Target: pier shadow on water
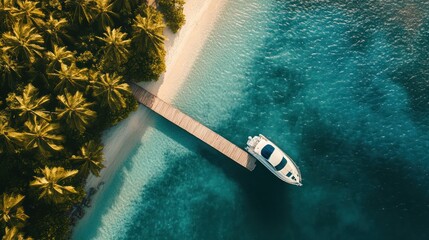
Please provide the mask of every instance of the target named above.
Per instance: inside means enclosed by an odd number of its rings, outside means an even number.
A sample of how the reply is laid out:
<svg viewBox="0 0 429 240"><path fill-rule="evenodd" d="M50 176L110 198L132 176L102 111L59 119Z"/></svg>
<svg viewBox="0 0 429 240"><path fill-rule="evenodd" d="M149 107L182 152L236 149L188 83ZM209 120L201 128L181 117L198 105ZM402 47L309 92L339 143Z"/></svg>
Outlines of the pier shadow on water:
<svg viewBox="0 0 429 240"><path fill-rule="evenodd" d="M285 227L281 218L288 214L290 208L288 204L287 195L288 188L295 188L284 183L275 177L261 165L251 172L237 164L228 158L164 119L157 117L156 128L164 134L186 148L191 153L178 153L173 150L166 153L164 157L168 162L163 175L152 181L146 186L141 196L142 202L133 225L127 232L128 237L136 237L140 235L162 239L239 239L245 236L249 239L263 239L267 233L274 233L279 236L284 236L290 229ZM255 226L254 231L249 231L249 225Z"/></svg>
<svg viewBox="0 0 429 240"><path fill-rule="evenodd" d="M248 171L162 118L155 116L157 130L181 146L180 150L169 146L159 146L167 149L161 158L165 160L164 171L146 184L135 203L133 220L123 237L129 239L358 239L428 239L429 199L428 188L429 176L428 151L429 141L429 121L427 91L429 2L425 1L386 1L370 0L345 2L336 0L316 1L278 0L263 2L272 8L263 16L265 21L258 29L265 39L260 46L254 46L241 57L252 55L252 60L243 66L235 66L236 61L222 58L227 54L223 51L220 61L228 63L229 71L223 75L215 73L218 85L212 86L208 80L201 95L214 90L222 96L236 96L230 103L203 98L204 104L191 103L197 98L188 99L190 111L202 113L194 117L204 123L204 117L217 116L218 112L206 112L211 109L223 109L222 121L210 120L212 129L239 146L244 147L248 136L263 133L293 158L301 169L304 186L299 188L282 183L259 163L253 172ZM199 76L203 78L218 70L203 65ZM242 90L227 87L230 81L244 81ZM249 38L248 43L258 38L251 32L245 36L232 36L237 39ZM216 66L222 65L211 54L210 58ZM232 3L245 6L245 1L237 0ZM228 54L237 55L231 47ZM136 166L128 165L131 170Z"/></svg>

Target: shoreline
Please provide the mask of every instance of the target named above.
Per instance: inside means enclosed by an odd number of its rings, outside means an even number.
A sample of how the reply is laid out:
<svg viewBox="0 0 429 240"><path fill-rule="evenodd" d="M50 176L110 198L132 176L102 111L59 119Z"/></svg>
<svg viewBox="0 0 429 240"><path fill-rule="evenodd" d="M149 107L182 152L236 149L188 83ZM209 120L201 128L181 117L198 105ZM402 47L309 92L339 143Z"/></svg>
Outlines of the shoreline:
<svg viewBox="0 0 429 240"><path fill-rule="evenodd" d="M193 65L202 49L210 33L214 27L223 8L226 4L228 0L211 0L202 2L198 0L187 0L184 7L184 11L186 18L186 23L178 33L174 34L167 27L164 32L168 40L165 43L167 53L166 58L167 71L157 81L147 82L139 82L138 84L167 102L171 103L174 98L179 92L191 70ZM105 159L103 163L106 167L101 170L99 178L89 174L84 188L88 193L92 187L98 191L91 198L91 202L95 203L100 196L105 186L108 186L116 172L140 141L145 133L146 127L153 120L150 116L151 111L140 105L137 110L132 113L124 120L112 128L103 133L102 141L104 146L103 152ZM86 213L82 219L92 210L91 206L85 208ZM79 220L76 225L79 225Z"/></svg>
<svg viewBox="0 0 429 240"><path fill-rule="evenodd" d="M184 12L186 17L186 22L180 31L175 34L168 28L163 32L167 38L165 45L167 51L166 60L167 69L157 81L147 82L139 82L138 84L153 94L156 95L170 104L183 85L193 65L202 49L222 10L228 0L210 0L206 1L190 0L186 0Z"/></svg>

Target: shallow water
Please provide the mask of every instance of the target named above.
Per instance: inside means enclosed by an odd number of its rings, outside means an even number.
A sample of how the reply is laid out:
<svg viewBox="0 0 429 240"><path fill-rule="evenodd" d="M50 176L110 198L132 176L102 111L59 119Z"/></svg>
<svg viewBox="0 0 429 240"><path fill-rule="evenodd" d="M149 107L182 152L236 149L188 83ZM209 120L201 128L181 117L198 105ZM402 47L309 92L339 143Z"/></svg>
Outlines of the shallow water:
<svg viewBox="0 0 429 240"><path fill-rule="evenodd" d="M186 84L175 101L176 106L242 147L248 135L262 133L269 137L293 157L301 169L305 185L299 188L282 183L261 166L249 172L212 150L163 119L153 114L155 124L151 123L139 144L98 199L94 208L76 229L74 239L364 239L427 239L429 219L429 156L429 65L428 61L429 21L429 3L425 1L376 0L343 2L339 1L236 0L230 1L191 73Z"/></svg>

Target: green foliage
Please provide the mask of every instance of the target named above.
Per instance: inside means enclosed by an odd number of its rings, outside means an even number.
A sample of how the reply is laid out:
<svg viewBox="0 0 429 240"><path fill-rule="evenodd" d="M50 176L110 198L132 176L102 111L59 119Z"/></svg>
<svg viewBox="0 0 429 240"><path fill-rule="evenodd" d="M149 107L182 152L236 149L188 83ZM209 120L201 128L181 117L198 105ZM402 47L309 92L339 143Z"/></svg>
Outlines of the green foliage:
<svg viewBox="0 0 429 240"><path fill-rule="evenodd" d="M66 0L65 2L68 8L72 9L72 23L77 24L89 24L92 20L94 18L95 12L93 8L94 4L94 2L90 0Z"/></svg>
<svg viewBox="0 0 429 240"><path fill-rule="evenodd" d="M56 167L50 168L46 167L41 170L42 177L34 176L35 180L30 183L30 186L36 188L40 191L39 198L43 198L47 200L47 201L51 201L55 203L59 203L65 201L69 194L76 194L78 193L73 186L65 186L61 185L61 182L68 178L72 177L78 173L78 170L66 170L61 167Z"/></svg>
<svg viewBox="0 0 429 240"><path fill-rule="evenodd" d="M42 57L42 53L44 41L41 35L37 32L35 28L28 24L15 23L11 32L3 33L2 40L2 51L14 56L20 60L24 60L29 63L33 63L36 59L36 57Z"/></svg>
<svg viewBox="0 0 429 240"><path fill-rule="evenodd" d="M112 29L108 26L103 34L104 37L96 37L102 41L104 45L101 49L102 55L101 64L103 69L110 70L119 70L121 66L127 62L129 53L129 49L131 41L130 39L126 39L127 34L122 32L121 33L121 28L116 29Z"/></svg>
<svg viewBox="0 0 429 240"><path fill-rule="evenodd" d="M128 71L124 74L127 78L137 82L140 81L150 81L157 80L162 73L166 70L166 66L164 60L166 52L163 49L158 55L153 52L144 52L140 54L132 54L127 64L128 66ZM143 71L147 74L142 74Z"/></svg>
<svg viewBox="0 0 429 240"><path fill-rule="evenodd" d="M85 89L88 81L87 70L86 68L81 68L77 67L75 63L71 63L70 65L64 64L66 63L61 63L61 67L53 73L47 73L51 78L56 81L54 88L55 92L59 93L64 92L64 89L69 89L74 91L77 90L81 90Z"/></svg>
<svg viewBox="0 0 429 240"><path fill-rule="evenodd" d="M132 11L142 4L142 2L146 2L146 0L113 0L112 2L114 11L120 14L120 15L124 15L128 16L131 15Z"/></svg>
<svg viewBox="0 0 429 240"><path fill-rule="evenodd" d="M0 222L2 226L15 227L22 227L23 223L28 219L28 217L24 212L24 207L20 206L24 198L24 196L19 194L15 195L16 194L3 194L0 198Z"/></svg>
<svg viewBox="0 0 429 240"><path fill-rule="evenodd" d="M112 4L110 0L94 0L95 2L94 10L95 12L94 20L93 20L97 25L98 29L101 31L111 27L114 27L114 18L118 18L119 16L117 13L113 12L113 2Z"/></svg>
<svg viewBox="0 0 429 240"><path fill-rule="evenodd" d="M7 87L11 89L15 88L16 84L21 78L21 72L23 67L16 61L7 54L5 52L0 58L0 74L1 72L0 81L0 86L3 87Z"/></svg>
<svg viewBox="0 0 429 240"><path fill-rule="evenodd" d="M0 1L0 28L2 31L3 32L11 27L15 21L14 17L12 15L12 11L11 11L14 5L14 2L11 0L3 0L5 1Z"/></svg>
<svg viewBox="0 0 429 240"><path fill-rule="evenodd" d="M141 52L145 51L152 51L158 54L158 53L164 49L164 45L165 37L163 33L165 26L162 20L161 14L160 14L151 7L146 7L137 15L133 21L133 46L136 50Z"/></svg>
<svg viewBox="0 0 429 240"><path fill-rule="evenodd" d="M43 24L43 20L42 20L45 16L41 9L37 7L38 3L36 2L31 1L27 0L21 1L23 0L17 0L16 4L17 6L11 8L11 14L14 19L18 22L25 24L29 24L38 28L40 28Z"/></svg>
<svg viewBox="0 0 429 240"><path fill-rule="evenodd" d="M103 146L99 144L92 140L83 145L80 150L78 155L73 155L70 160L79 164L80 165L79 169L79 173L87 176L91 172L93 175L98 176L100 171L104 166L102 163L104 160L103 153L102 155Z"/></svg>
<svg viewBox="0 0 429 240"><path fill-rule="evenodd" d="M87 66L92 66L94 62L94 54L90 51L85 51L83 52L77 56L76 61L76 63L79 63L80 65ZM86 68L85 69L86 71Z"/></svg>
<svg viewBox="0 0 429 240"><path fill-rule="evenodd" d="M158 8L163 14L168 27L175 33L185 24L185 16L183 11L185 2L184 0L156 0L157 4L158 4Z"/></svg>
<svg viewBox="0 0 429 240"><path fill-rule="evenodd" d="M51 152L64 150L61 143L64 139L64 137L55 133L59 131L60 125L56 123L50 123L44 120L37 120L34 118L33 120L29 120L24 123L26 129L24 133L24 145L26 150L37 149L41 156L50 156Z"/></svg>
<svg viewBox="0 0 429 240"><path fill-rule="evenodd" d="M148 7L145 0L1 0L0 5L0 194L0 234L6 239L28 239L29 235L37 239L70 239L72 220L71 213L84 197L83 185L89 173L98 176L103 166L103 157L100 133L123 119L138 106L126 81L155 80L165 71L164 20L173 29L169 19L181 19L174 15L183 10L181 2L163 13L152 7Z"/></svg>
<svg viewBox="0 0 429 240"><path fill-rule="evenodd" d="M65 119L66 124L77 131L82 134L91 123L95 120L96 116L96 112L95 112L89 108L95 104L87 102L82 93L78 91L73 95L68 93L66 88L64 95L58 95L57 98L61 104L61 108L55 108L59 119Z"/></svg>
<svg viewBox="0 0 429 240"><path fill-rule="evenodd" d="M71 209L63 203L61 204L52 204L44 203L44 201L38 201L37 198L34 201L43 203L38 204L32 212L28 211L31 217L28 222L26 226L23 230L30 236L31 236L35 239L46 240L56 239L61 240L65 240L70 239L72 221L71 223L70 213ZM30 221L36 219L38 221Z"/></svg>
<svg viewBox="0 0 429 240"><path fill-rule="evenodd" d="M144 6L138 10L136 16L133 20L132 28L133 32L131 45L134 50L130 56L129 60L128 60L126 72L124 73L127 78L133 81L145 81L156 80L166 70L165 61L165 57L166 53L164 44L165 38L163 31L165 27L161 13L157 11L152 7Z"/></svg>
<svg viewBox="0 0 429 240"><path fill-rule="evenodd" d="M38 97L38 89L33 86L32 84L28 84L24 89L21 96L14 93L9 94L7 101L8 101L10 110L17 112L19 117L25 121L36 119L43 119L50 122L50 117L46 110L42 107L49 102L49 97L47 96Z"/></svg>
<svg viewBox="0 0 429 240"><path fill-rule="evenodd" d="M6 152L15 153L18 146L22 143L23 139L23 137L22 133L17 132L15 129L9 126L9 122L6 116L0 115L0 154Z"/></svg>
<svg viewBox="0 0 429 240"><path fill-rule="evenodd" d="M6 227L4 233L3 240L30 240L33 238L25 238L23 234L24 233L19 232L19 229L16 227L14 227L10 228Z"/></svg>
<svg viewBox="0 0 429 240"><path fill-rule="evenodd" d="M128 84L124 83L123 79L115 73L111 75L107 73L105 74L97 75L95 79L92 81L93 95L98 99L102 106L108 106L112 111L116 111L122 108L126 108L126 96L131 97L131 90Z"/></svg>
<svg viewBox="0 0 429 240"><path fill-rule="evenodd" d="M63 44L65 39L70 39L70 37L65 31L66 26L67 27L68 23L66 19L64 18L57 19L52 16L54 15L50 14L49 18L43 25L43 31L45 35L47 40L46 42L49 43L51 48L53 48L55 44L56 45Z"/></svg>
<svg viewBox="0 0 429 240"><path fill-rule="evenodd" d="M45 54L45 58L48 62L47 68L50 73L58 72L61 68L61 64L65 64L66 66L70 65L76 61L74 54L70 51L66 50L66 47L59 47L58 45L54 44L53 46L53 50L51 51L47 51Z"/></svg>

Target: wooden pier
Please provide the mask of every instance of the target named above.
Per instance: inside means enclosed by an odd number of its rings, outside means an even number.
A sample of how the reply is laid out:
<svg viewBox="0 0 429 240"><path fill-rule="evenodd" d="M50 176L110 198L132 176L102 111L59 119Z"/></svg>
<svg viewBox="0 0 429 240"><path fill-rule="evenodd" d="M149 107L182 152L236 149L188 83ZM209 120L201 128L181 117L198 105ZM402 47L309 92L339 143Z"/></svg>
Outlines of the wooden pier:
<svg viewBox="0 0 429 240"><path fill-rule="evenodd" d="M139 102L163 117L196 137L209 145L234 161L251 171L255 168L255 158L245 151L213 131L187 115L171 105L165 102L136 84L130 83L133 94Z"/></svg>

